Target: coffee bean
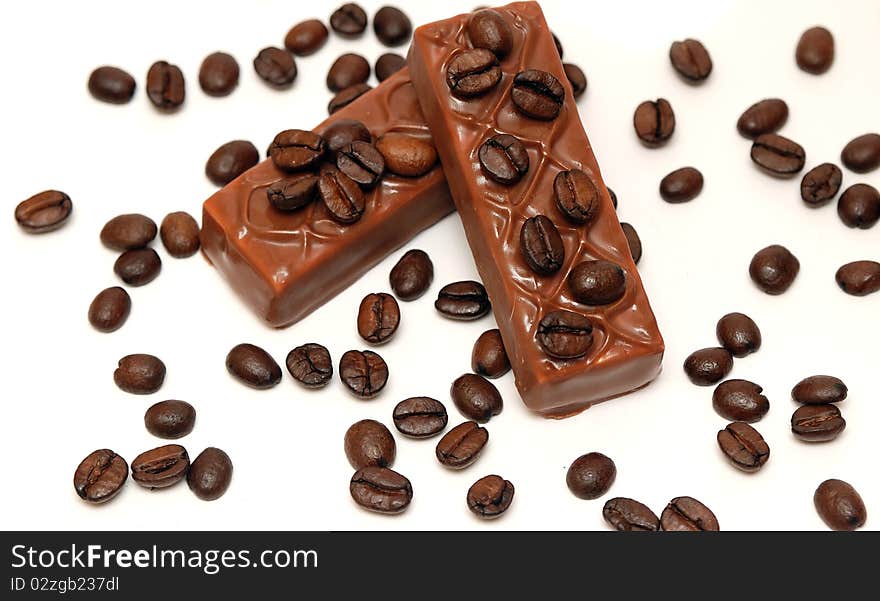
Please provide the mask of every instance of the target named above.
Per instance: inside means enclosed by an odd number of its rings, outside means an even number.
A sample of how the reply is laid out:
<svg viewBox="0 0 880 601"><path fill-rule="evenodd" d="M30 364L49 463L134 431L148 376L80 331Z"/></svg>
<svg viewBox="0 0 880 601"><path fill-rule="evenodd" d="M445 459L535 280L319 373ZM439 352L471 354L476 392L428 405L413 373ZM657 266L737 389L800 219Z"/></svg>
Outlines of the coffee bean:
<svg viewBox="0 0 880 601"><path fill-rule="evenodd" d="M606 188L607 190L613 206L615 210L618 208L618 199L616 193L610 188Z"/></svg>
<svg viewBox="0 0 880 601"><path fill-rule="evenodd" d="M132 462L131 467L132 479L139 484L149 489L167 488L181 481L186 477L190 462L186 449L180 445L171 444L158 447L140 454Z"/></svg>
<svg viewBox="0 0 880 601"><path fill-rule="evenodd" d="M213 501L224 495L232 481L233 465L228 455L219 448L208 447L199 454L190 467L187 477L187 483L191 491L200 499L206 501Z"/></svg>
<svg viewBox="0 0 880 601"><path fill-rule="evenodd" d="M798 259L787 249L780 245L771 245L757 252L750 263L749 271L751 278L760 289L769 295L778 295L783 293L791 286L799 272L800 264Z"/></svg>
<svg viewBox="0 0 880 601"><path fill-rule="evenodd" d="M370 399L379 394L386 384L389 376L388 366L382 357L376 353L368 350L362 351L351 350L346 352L341 358L339 368L341 379L348 389L356 396L363 399Z"/></svg>
<svg viewBox="0 0 880 601"><path fill-rule="evenodd" d="M278 210L284 212L290 212L295 211L309 204L316 198L318 189L318 177L309 173L301 173L274 182L266 189L268 202Z"/></svg>
<svg viewBox="0 0 880 601"><path fill-rule="evenodd" d="M573 90L573 97L576 98L580 97L586 90L588 84L587 79L582 69L573 63L563 63L563 69L567 79L571 85Z"/></svg>
<svg viewBox="0 0 880 601"><path fill-rule="evenodd" d="M725 348L705 348L694 352L688 356L684 363L684 370L692 383L702 386L712 385L720 381L729 374L733 365L733 359L731 355Z"/></svg>
<svg viewBox="0 0 880 601"><path fill-rule="evenodd" d="M390 272L389 280L391 288L396 296L403 301L412 301L422 296L428 289L432 283L434 274L433 265L428 255L423 250L408 250L395 265Z"/></svg>
<svg viewBox="0 0 880 601"><path fill-rule="evenodd" d="M426 438L436 435L446 427L448 420L446 408L441 402L429 397L412 397L398 403L393 412L393 419L396 429L407 436L414 438Z"/></svg>
<svg viewBox="0 0 880 601"><path fill-rule="evenodd" d="M210 96L217 97L227 96L238 86L240 71L238 63L234 57L227 53L221 52L216 52L207 56L201 64L199 72L199 83L202 90Z"/></svg>
<svg viewBox="0 0 880 601"><path fill-rule="evenodd" d="M455 405L464 416L481 423L489 421L492 417L501 413L503 409L503 400L498 390L493 384L483 377L475 374L464 374L454 381L450 390L450 394Z"/></svg>
<svg viewBox="0 0 880 601"><path fill-rule="evenodd" d="M839 191L842 181L842 172L836 165L829 163L823 163L806 173L801 182L801 198L810 207L822 206L834 198Z"/></svg>
<svg viewBox="0 0 880 601"><path fill-rule="evenodd" d="M677 41L672 44L669 51L669 56L672 66L682 77L691 82L698 83L708 78L711 73L713 65L708 52L700 41L688 38L682 41Z"/></svg>
<svg viewBox="0 0 880 601"><path fill-rule="evenodd" d="M472 50L464 50L452 57L447 65L446 80L448 86L454 95L463 98L470 98L485 94L496 87L501 80L502 74L497 57L490 50L476 48Z"/></svg>
<svg viewBox="0 0 880 601"><path fill-rule="evenodd" d="M662 198L669 203L680 203L687 202L698 196L702 189L704 181L701 172L695 168L691 167L684 167L671 172L660 181L659 191Z"/></svg>
<svg viewBox="0 0 880 601"><path fill-rule="evenodd" d="M349 427L344 436L344 448L347 459L355 470L370 466L381 467L387 467L392 466L396 455L396 443L391 433L386 426L375 420L366 419L358 422Z"/></svg>
<svg viewBox="0 0 880 601"><path fill-rule="evenodd" d="M561 310L551 312L544 316L540 323L536 337L539 343L547 354L558 359L574 359L584 356L593 344L592 322L585 316L569 311Z"/></svg>
<svg viewBox="0 0 880 601"><path fill-rule="evenodd" d="M366 201L363 193L358 184L346 175L336 169L325 169L318 178L318 193L324 205L334 220L341 224L350 224L360 220L366 208Z"/></svg>
<svg viewBox="0 0 880 601"><path fill-rule="evenodd" d="M75 471L73 482L75 490L80 498L90 503L97 504L104 503L112 499L120 492L128 477L129 468L125 460L110 449L101 449L91 453L80 463Z"/></svg>
<svg viewBox="0 0 880 601"><path fill-rule="evenodd" d="M714 410L725 419L752 423L758 421L764 417L769 410L770 404L768 398L762 394L762 387L750 381L738 379L731 379L720 383L715 390L712 398Z"/></svg>
<svg viewBox="0 0 880 601"><path fill-rule="evenodd" d="M391 132L382 136L377 142L376 147L384 158L386 169L392 174L405 177L419 177L431 171L437 162L437 151L430 139L396 132Z"/></svg>
<svg viewBox="0 0 880 601"><path fill-rule="evenodd" d="M331 27L335 32L343 37L352 38L360 36L366 28L368 19L366 13L358 4L352 3L346 3L341 6L332 13L329 20Z"/></svg>
<svg viewBox="0 0 880 601"><path fill-rule="evenodd" d="M473 47L490 51L499 59L505 58L513 50L513 32L510 26L497 11L489 9L475 11L470 17L467 24L467 33Z"/></svg>
<svg viewBox="0 0 880 601"><path fill-rule="evenodd" d="M235 140L222 145L214 151L207 161L205 168L205 174L215 185L224 186L258 163L260 159L257 149L251 142L243 140Z"/></svg>
<svg viewBox="0 0 880 601"><path fill-rule="evenodd" d="M575 224L582 224L591 221L598 212L600 204L600 196L599 185L591 171L585 171L577 169L560 172L555 176L553 186L556 205L564 216Z"/></svg>
<svg viewBox="0 0 880 601"><path fill-rule="evenodd" d="M816 26L805 31L798 42L795 55L798 66L804 71L816 75L826 72L832 65L834 58L834 40L832 34L826 28Z"/></svg>
<svg viewBox="0 0 880 601"><path fill-rule="evenodd" d="M647 506L635 500L623 497L616 497L607 501L603 508L603 516L608 523L618 531L627 532L635 532L644 531L655 532L660 530L660 520Z"/></svg>
<svg viewBox="0 0 880 601"><path fill-rule="evenodd" d="M120 255L114 264L114 271L126 284L137 287L148 284L158 276L161 270L161 259L153 248L132 249Z"/></svg>
<svg viewBox="0 0 880 601"><path fill-rule="evenodd" d="M322 137L330 154L334 156L340 150L356 141L372 143L372 136L369 130L362 122L351 119L341 119L336 121L326 128L321 134Z"/></svg>
<svg viewBox="0 0 880 601"><path fill-rule="evenodd" d="M452 469L462 469L474 463L488 441L489 432L474 421L467 421L450 430L438 443L436 450L436 457L441 464Z"/></svg>
<svg viewBox="0 0 880 601"><path fill-rule="evenodd" d="M723 316L718 322L716 328L716 334L720 344L735 357L741 358L755 352L760 348L762 341L761 333L756 323L747 315L740 313L730 313Z"/></svg>
<svg viewBox="0 0 880 601"><path fill-rule="evenodd" d="M88 82L88 90L95 99L112 104L124 104L130 101L136 91L136 83L133 77L125 71L116 67L108 66L102 66L94 70L90 75Z"/></svg>
<svg viewBox="0 0 880 601"><path fill-rule="evenodd" d="M507 185L512 185L518 182L529 169L529 158L526 148L518 138L508 134L500 134L488 139L480 148L478 156L483 173L496 182Z"/></svg>
<svg viewBox="0 0 880 601"><path fill-rule="evenodd" d="M350 481L350 493L355 502L364 509L386 514L397 514L405 510L411 502L413 495L413 491L410 481L402 475L388 468L371 466L357 470Z"/></svg>
<svg viewBox="0 0 880 601"><path fill-rule="evenodd" d="M642 244L639 236L634 227L630 224L625 222L620 223L623 232L628 244L633 261L637 265L641 259L642 253Z"/></svg>
<svg viewBox="0 0 880 601"><path fill-rule="evenodd" d="M308 56L313 54L323 47L328 38L329 33L325 25L319 19L308 19L293 26L289 31L285 37L284 45L287 50L297 56Z"/></svg>
<svg viewBox="0 0 880 601"><path fill-rule="evenodd" d="M320 135L305 130L289 129L281 132L276 135L269 149L269 153L275 166L283 171L294 172L312 169L317 165L322 158L326 150L326 143Z"/></svg>
<svg viewBox="0 0 880 601"><path fill-rule="evenodd" d="M806 156L803 148L793 141L777 134L770 133L760 135L755 139L751 148L751 157L753 162L769 174L780 177L789 177L801 171L805 165Z"/></svg>
<svg viewBox="0 0 880 601"><path fill-rule="evenodd" d="M850 228L871 229L880 219L880 192L871 185L861 183L848 187L839 198L837 209L838 214L842 222Z"/></svg>
<svg viewBox="0 0 880 601"><path fill-rule="evenodd" d="M479 375L492 379L500 377L508 372L511 366L498 328L484 331L477 340L473 348L471 365L473 371Z"/></svg>
<svg viewBox="0 0 880 601"><path fill-rule="evenodd" d="M744 111L737 121L737 128L740 134L749 139L753 139L763 134L776 132L786 123L789 112L788 106L783 100L776 98L769 98L756 102Z"/></svg>
<svg viewBox="0 0 880 601"><path fill-rule="evenodd" d="M525 261L533 271L540 275L551 275L555 273L562 267L565 257L565 250L562 239L556 227L550 219L543 215L538 215L526 220L521 228L520 243L521 252Z"/></svg>
<svg viewBox="0 0 880 601"><path fill-rule="evenodd" d="M474 281L461 281L444 286L440 291L434 306L444 316L452 319L469 321L484 317L492 308L485 289L482 284Z"/></svg>
<svg viewBox="0 0 880 601"><path fill-rule="evenodd" d="M146 429L155 436L166 439L177 439L183 437L192 432L195 424L196 416L195 409L189 403L179 400L165 400L157 403L148 408L144 416L144 421Z"/></svg>
<svg viewBox="0 0 880 601"><path fill-rule="evenodd" d="M329 351L322 345L315 343L307 343L291 350L286 359L286 365L289 372L294 379L307 388L320 388L327 385L332 378L333 372L332 360Z"/></svg>
<svg viewBox="0 0 880 601"><path fill-rule="evenodd" d="M115 217L106 223L100 234L100 239L105 246L115 251L124 251L144 247L155 238L158 229L154 221L141 214L126 214Z"/></svg>
<svg viewBox="0 0 880 601"><path fill-rule="evenodd" d="M534 69L529 69L518 73L514 78L511 90L511 98L516 108L525 115L535 119L547 121L555 119L558 115L563 105L565 97L565 89L556 77L548 72Z"/></svg>
<svg viewBox="0 0 880 601"><path fill-rule="evenodd" d="M199 225L193 217L185 212L174 212L168 214L163 220L160 227L160 236L163 244L168 254L175 258L186 258L196 253L200 249Z"/></svg>
<svg viewBox="0 0 880 601"><path fill-rule="evenodd" d="M334 96L328 104L328 114L332 114L341 109L347 106L372 89L371 86L365 83L356 84L342 90Z"/></svg>
<svg viewBox="0 0 880 601"><path fill-rule="evenodd" d="M837 377L824 375L806 377L792 388L791 396L794 401L803 404L812 404L812 405L843 402L848 395L848 389L844 382Z"/></svg>
<svg viewBox="0 0 880 601"><path fill-rule="evenodd" d="M863 526L867 519L867 511L861 496L851 485L844 481L836 479L830 479L821 483L814 493L814 505L819 515L830 529L837 531L853 531Z"/></svg>
<svg viewBox="0 0 880 601"><path fill-rule="evenodd" d="M618 265L612 262L604 260L588 260L575 265L570 272L567 279L569 290L576 301L583 304L596 306L611 304L622 298L626 291L627 278L623 269Z"/></svg>
<svg viewBox="0 0 880 601"><path fill-rule="evenodd" d="M336 156L336 164L339 170L364 188L372 188L378 183L385 169L384 156L369 142L356 141L339 150Z"/></svg>
<svg viewBox="0 0 880 601"><path fill-rule="evenodd" d="M152 394L160 389L164 381L166 373L166 368L163 362L157 357L147 354L132 354L119 359L118 366L113 375L114 381L119 388L126 392L134 394Z"/></svg>
<svg viewBox="0 0 880 601"><path fill-rule="evenodd" d="M412 33L412 25L410 20L405 13L395 7L385 6L378 10L374 16L373 23L374 32L381 43L387 46L397 46L409 40Z"/></svg>
<svg viewBox="0 0 880 601"><path fill-rule="evenodd" d="M401 55L394 53L385 53L378 58L374 66L374 71L378 80L381 82L388 78L406 66L406 59Z"/></svg>
<svg viewBox="0 0 880 601"><path fill-rule="evenodd" d="M645 101L638 105L635 111L633 121L635 131L637 136L646 146L655 147L665 144L673 134L675 129L675 115L669 102L665 99L660 98L655 101Z"/></svg>
<svg viewBox="0 0 880 601"><path fill-rule="evenodd" d="M131 306L131 300L127 292L122 287L111 287L100 292L94 299L90 305L88 315L89 321L94 328L102 332L108 333L118 330L125 322L130 314Z"/></svg>
<svg viewBox="0 0 880 601"><path fill-rule="evenodd" d="M163 111L173 111L180 107L185 101L185 82L184 77L179 67L164 61L157 61L148 69L146 87L148 98L155 107Z"/></svg>
<svg viewBox="0 0 880 601"><path fill-rule="evenodd" d="M55 190L48 190L39 193L23 201L17 205L14 214L17 223L25 231L32 234L46 233L57 229L64 225L72 212L73 206L70 197L63 192Z"/></svg>
<svg viewBox="0 0 880 601"><path fill-rule="evenodd" d="M365 83L369 77L371 72L371 68L368 62L363 56L352 53L346 53L337 58L330 68L326 80L327 87L333 92L338 92L353 85Z"/></svg>
<svg viewBox="0 0 880 601"><path fill-rule="evenodd" d="M846 167L851 170L860 173L866 173L872 171L880 166L880 134L876 133L869 133L857 137L852 140L846 145L841 153L841 160Z"/></svg>
<svg viewBox="0 0 880 601"><path fill-rule="evenodd" d="M848 263L842 266L836 273L835 278L838 285L845 293L855 296L865 296L880 291L880 262L865 260Z"/></svg>
<svg viewBox="0 0 880 601"><path fill-rule="evenodd" d="M769 447L759 432L745 422L733 422L717 433L717 441L721 450L734 466L746 472L756 472L769 460L770 451Z"/></svg>
<svg viewBox="0 0 880 601"><path fill-rule="evenodd" d="M798 439L808 442L826 442L834 440L846 427L846 422L837 406L832 404L812 404L799 407L793 414L791 418L791 431Z"/></svg>
<svg viewBox="0 0 880 601"><path fill-rule="evenodd" d="M365 296L360 305L357 318L357 326L359 335L368 342L374 344L382 344L388 341L395 334L400 322L400 313L398 304L392 295L384 293L374 293Z"/></svg>
<svg viewBox="0 0 880 601"><path fill-rule="evenodd" d="M672 499L661 514L661 527L663 531L719 531L720 529L717 519L712 511L701 502L691 497L683 496Z"/></svg>
<svg viewBox="0 0 880 601"><path fill-rule="evenodd" d="M489 475L478 480L469 489L467 495L467 504L470 510L478 516L485 519L493 519L498 517L506 511L512 503L515 491L513 484L497 475Z"/></svg>
<svg viewBox="0 0 880 601"><path fill-rule="evenodd" d="M599 498L609 490L616 477L616 467L613 461L602 453L592 452L577 458L570 466L567 472L566 481L569 490L578 498L588 500Z"/></svg>
<svg viewBox="0 0 880 601"><path fill-rule="evenodd" d="M269 85L277 89L285 89L291 86L296 78L298 72L296 63L292 54L283 49L271 46L262 49L253 60L253 66L258 76Z"/></svg>
<svg viewBox="0 0 880 601"><path fill-rule="evenodd" d="M260 389L272 388L280 382L282 376L282 372L276 361L264 349L252 344L245 343L234 346L226 357L226 365L228 372L244 384L253 388Z"/></svg>

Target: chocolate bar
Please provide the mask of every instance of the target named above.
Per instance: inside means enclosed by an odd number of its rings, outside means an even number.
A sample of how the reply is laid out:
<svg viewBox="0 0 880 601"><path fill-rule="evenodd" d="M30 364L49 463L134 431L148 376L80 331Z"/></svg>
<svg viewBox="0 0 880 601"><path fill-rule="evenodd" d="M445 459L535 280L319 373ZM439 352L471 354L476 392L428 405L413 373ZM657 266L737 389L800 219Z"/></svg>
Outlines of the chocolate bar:
<svg viewBox="0 0 880 601"><path fill-rule="evenodd" d="M435 141L480 274L489 295L520 393L527 407L548 417L570 416L596 402L624 394L652 382L661 369L664 344L627 243L582 124L554 42L538 4L525 2L463 15L421 27L415 33L408 60L412 81Z"/></svg>
<svg viewBox="0 0 880 601"><path fill-rule="evenodd" d="M374 188L365 190L362 215L353 223L342 223L319 198L298 209L281 211L269 201L269 190L279 195L278 206L285 208L283 182L291 176L267 159L246 172L204 202L201 243L204 254L248 305L271 326L280 327L290 325L306 316L353 283L368 270L420 232L454 210L439 162L424 175L409 171L406 166L390 165ZM430 141L430 135L405 68L331 116L314 130L321 135L345 119L362 122L372 135L373 143L387 134L402 134Z"/></svg>

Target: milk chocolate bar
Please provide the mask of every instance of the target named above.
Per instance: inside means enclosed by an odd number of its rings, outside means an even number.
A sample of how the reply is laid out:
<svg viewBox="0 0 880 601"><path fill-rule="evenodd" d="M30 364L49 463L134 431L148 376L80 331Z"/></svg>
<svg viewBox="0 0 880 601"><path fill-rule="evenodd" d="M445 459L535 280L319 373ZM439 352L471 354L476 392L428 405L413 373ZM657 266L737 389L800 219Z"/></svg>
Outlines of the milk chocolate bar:
<svg viewBox="0 0 880 601"><path fill-rule="evenodd" d="M660 372L664 343L579 115L554 42L538 4L525 2L460 16L421 27L415 33L408 60L412 81L433 136L476 263L491 302L522 398L529 408L551 418L569 416L596 402L630 392L651 382Z"/></svg>

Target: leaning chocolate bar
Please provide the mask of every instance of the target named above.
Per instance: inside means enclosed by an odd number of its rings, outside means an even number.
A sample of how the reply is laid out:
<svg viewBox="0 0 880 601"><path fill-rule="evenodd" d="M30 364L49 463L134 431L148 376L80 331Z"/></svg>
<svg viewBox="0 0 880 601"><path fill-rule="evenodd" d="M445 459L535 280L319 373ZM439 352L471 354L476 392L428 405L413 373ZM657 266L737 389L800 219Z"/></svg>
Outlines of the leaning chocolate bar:
<svg viewBox="0 0 880 601"><path fill-rule="evenodd" d="M632 391L652 381L660 371L664 344L580 118L552 36L537 3L526 2L460 16L417 29L407 62L412 80L435 141L479 271L488 292L521 396L528 407L547 416L560 417L579 411L593 403Z"/></svg>
<svg viewBox="0 0 880 601"><path fill-rule="evenodd" d="M206 256L242 298L264 320L275 327L288 326L312 312L348 286L393 251L454 210L446 182L405 68L333 115L314 130L321 138L296 130L279 134L272 146L273 158L256 165L204 202L201 244Z"/></svg>

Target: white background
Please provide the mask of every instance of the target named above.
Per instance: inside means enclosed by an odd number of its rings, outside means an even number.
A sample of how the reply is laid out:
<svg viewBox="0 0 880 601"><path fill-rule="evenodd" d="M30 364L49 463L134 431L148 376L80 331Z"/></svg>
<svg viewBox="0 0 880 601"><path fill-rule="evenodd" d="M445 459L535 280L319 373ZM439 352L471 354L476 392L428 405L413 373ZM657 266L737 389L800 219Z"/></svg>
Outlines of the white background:
<svg viewBox="0 0 880 601"><path fill-rule="evenodd" d="M601 507L610 496L631 496L660 511L673 496L692 495L713 508L723 529L823 529L811 503L814 489L827 477L845 478L860 491L871 513L867 527L880 526L880 481L877 476L879 399L877 386L880 294L860 299L840 293L833 279L839 265L857 259L880 259L880 226L868 231L846 229L831 206L809 211L799 199L799 180L777 181L757 171L734 124L741 111L764 96L787 99L792 114L782 132L805 146L809 167L838 159L841 147L856 135L880 129L880 73L876 64L880 9L874 1L624 2L543 2L548 20L565 45L565 58L584 67L590 86L579 105L606 180L620 197L619 217L636 225L645 246L640 269L667 343L665 371L652 386L561 422L530 415L516 396L511 373L496 382L505 400L504 412L489 423L490 443L477 463L463 472L446 471L434 459L435 439L417 442L399 436L396 469L410 478L416 493L411 507L399 518L369 514L353 504L347 491L351 471L341 446L348 425L369 416L390 425L393 405L411 395L429 395L446 402L452 426L462 421L447 395L451 381L469 368L472 343L494 320L460 323L440 319L431 305L442 284L477 276L459 222L453 215L407 245L428 251L435 264L435 284L422 300L402 304L403 324L392 342L378 350L390 364L391 380L379 399L363 402L348 395L338 379L321 392L305 391L287 377L272 391L251 391L227 376L223 361L230 347L245 340L266 347L281 364L292 347L314 340L329 346L335 361L349 348L366 348L354 329L357 306L364 294L388 289L387 274L405 247L304 322L275 332L255 318L200 256L176 261L155 244L165 264L157 281L131 292L134 310L122 330L109 335L92 330L85 315L95 293L118 282L111 269L116 255L100 245L98 233L104 222L122 212L143 212L158 222L171 210L200 214L200 203L215 190L203 175L204 161L218 145L232 139L251 139L261 151L281 128L314 126L326 116L325 72L337 55L354 50L373 60L385 51L371 32L357 43L334 38L315 56L297 60L300 74L292 90L276 92L257 79L250 61L264 45L281 45L289 26L308 17L327 18L336 1L19 3L0 20L3 94L0 158L3 179L0 259L2 266L0 447L4 460L1 529L605 529ZM95 448L110 447L128 459L163 442L146 432L141 419L148 405L167 398L187 399L198 411L196 430L182 441L194 458L206 445L223 447L235 462L234 482L225 497L211 504L196 499L184 485L152 493L130 482L113 502L96 508L79 501L70 482L77 463ZM772 447L771 460L757 475L739 473L722 458L714 437L726 422L711 409L712 389L692 386L680 366L694 349L715 345L715 322L729 310L749 313L763 330L764 346L756 355L737 360L731 376L759 382L771 400L771 411L757 426ZM838 441L813 445L797 442L789 431L792 384L811 373L833 373L848 382L851 396L840 406L849 425ZM71 222L54 234L32 237L20 231L11 215L17 202L48 187L65 190L76 205ZM781 297L766 296L752 285L746 270L754 252L771 243L786 244L802 261L795 285ZM616 460L618 480L603 500L579 501L565 487L566 468L577 456L596 449ZM169 368L163 389L147 398L117 390L111 377L119 357L136 352L156 353ZM636 104L660 96L670 99L678 117L676 133L668 146L654 151L639 146L630 124ZM187 79L187 104L174 116L156 113L143 92L147 67L160 58L180 65ZM467 511L464 494L476 478L498 472L517 486L513 507L502 519L485 524ZM801 31L820 22L835 34L837 56L831 72L816 78L797 69L792 55ZM691 36L705 42L715 67L707 83L693 88L678 79L666 58L671 41ZM196 84L201 58L217 49L231 52L241 62L241 86L228 98L208 98ZM139 88L132 103L118 107L94 101L85 90L89 72L101 64L118 65L135 75ZM704 193L688 205L666 205L656 191L662 175L684 165L696 165L705 175ZM416 25L472 9L476 0L449 0L404 6ZM880 170L863 177L845 170L844 187L862 180L880 187ZM363 2L371 15L381 3Z"/></svg>

